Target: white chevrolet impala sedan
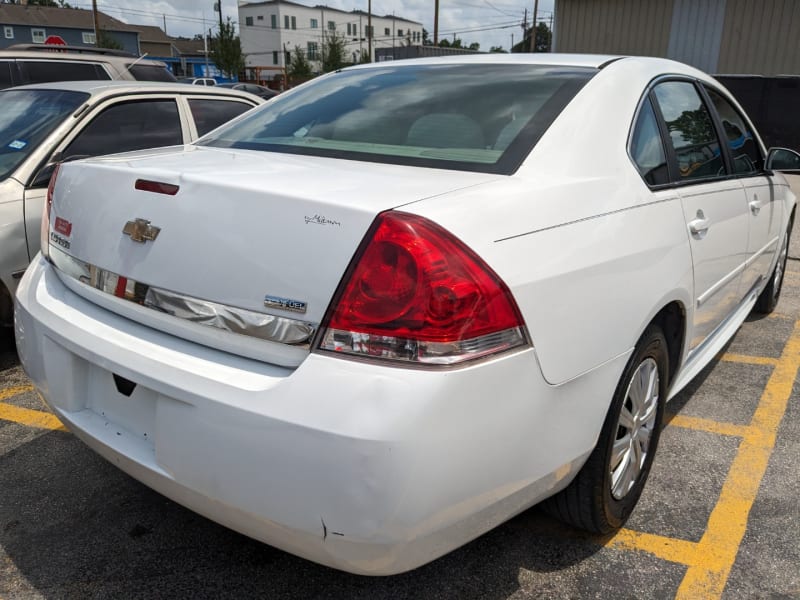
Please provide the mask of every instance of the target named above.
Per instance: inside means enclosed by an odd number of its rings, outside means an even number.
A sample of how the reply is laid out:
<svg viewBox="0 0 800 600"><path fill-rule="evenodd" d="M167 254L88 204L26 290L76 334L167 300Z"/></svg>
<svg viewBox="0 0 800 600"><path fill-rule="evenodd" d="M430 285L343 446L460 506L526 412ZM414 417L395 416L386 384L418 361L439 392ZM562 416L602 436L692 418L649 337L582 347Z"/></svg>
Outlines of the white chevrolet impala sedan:
<svg viewBox="0 0 800 600"><path fill-rule="evenodd" d="M717 354L751 311L771 312L780 292L796 199L777 169L798 157L785 149L766 150L740 105L715 80L688 66L662 59L556 55L484 55L363 65L320 77L184 147L115 155L63 164L51 181L42 226L42 248L18 287L15 324L19 354L27 372L56 415L85 443L131 476L198 513L254 538L317 562L360 574L392 574L415 568L454 549L538 502L572 526L607 533L624 525L642 492L656 452L665 404Z"/></svg>

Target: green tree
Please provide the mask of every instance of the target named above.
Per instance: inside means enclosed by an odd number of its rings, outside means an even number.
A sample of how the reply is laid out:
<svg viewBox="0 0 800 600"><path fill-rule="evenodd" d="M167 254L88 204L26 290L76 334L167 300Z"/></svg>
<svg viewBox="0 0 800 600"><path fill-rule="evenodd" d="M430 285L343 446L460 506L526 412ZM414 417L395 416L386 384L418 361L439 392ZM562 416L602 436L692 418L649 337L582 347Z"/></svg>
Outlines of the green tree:
<svg viewBox="0 0 800 600"><path fill-rule="evenodd" d="M489 51L489 53L509 53L501 46L492 46Z"/></svg>
<svg viewBox="0 0 800 600"><path fill-rule="evenodd" d="M226 22L222 23L219 33L215 39L210 55L217 67L221 70L223 74L229 77L235 76L245 68L245 61L242 52L240 39L235 33L235 29L230 17L227 17Z"/></svg>
<svg viewBox="0 0 800 600"><path fill-rule="evenodd" d="M311 77L312 71L310 64L304 51L297 45L295 45L294 51L291 56L289 65L287 70L290 77L295 78L304 78Z"/></svg>
<svg viewBox="0 0 800 600"><path fill-rule="evenodd" d="M345 55L346 41L344 37L336 31L330 31L323 43L323 51L322 72L328 72L335 71L345 66Z"/></svg>
<svg viewBox="0 0 800 600"><path fill-rule="evenodd" d="M534 48L533 52L550 52L552 41L552 32L546 23L540 22L536 27L536 35ZM534 28L528 28L525 33L523 40L512 47L512 52L530 52L530 45L532 30Z"/></svg>
<svg viewBox="0 0 800 600"><path fill-rule="evenodd" d="M425 46L433 45L433 41L431 40L429 36L430 36L429 32L424 28L423 27L422 34L422 45Z"/></svg>
<svg viewBox="0 0 800 600"><path fill-rule="evenodd" d="M105 31L101 29L97 33L96 43L96 47L101 48L105 48L115 50L123 50L124 48L122 44L116 39Z"/></svg>

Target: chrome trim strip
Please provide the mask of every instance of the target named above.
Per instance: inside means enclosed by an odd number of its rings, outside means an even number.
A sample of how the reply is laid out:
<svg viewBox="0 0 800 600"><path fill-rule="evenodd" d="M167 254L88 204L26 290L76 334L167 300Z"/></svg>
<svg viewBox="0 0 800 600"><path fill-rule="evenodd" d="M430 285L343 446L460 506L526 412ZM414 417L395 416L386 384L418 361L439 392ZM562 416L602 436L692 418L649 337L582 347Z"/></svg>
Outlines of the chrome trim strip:
<svg viewBox="0 0 800 600"><path fill-rule="evenodd" d="M773 246L776 246L779 241L779 237L776 237L770 241L762 248L754 253L751 257L746 260L745 266L748 267L754 263L759 257L767 251Z"/></svg>
<svg viewBox="0 0 800 600"><path fill-rule="evenodd" d="M743 262L727 275L720 280L705 292L697 298L697 306L698 308L731 281L742 273L746 267L746 263Z"/></svg>
<svg viewBox="0 0 800 600"><path fill-rule="evenodd" d="M308 344L315 333L316 324L217 303L150 286L133 280L72 257L59 248L50 246L50 261L63 274L83 284L107 294L174 317L186 321L230 332L288 345Z"/></svg>

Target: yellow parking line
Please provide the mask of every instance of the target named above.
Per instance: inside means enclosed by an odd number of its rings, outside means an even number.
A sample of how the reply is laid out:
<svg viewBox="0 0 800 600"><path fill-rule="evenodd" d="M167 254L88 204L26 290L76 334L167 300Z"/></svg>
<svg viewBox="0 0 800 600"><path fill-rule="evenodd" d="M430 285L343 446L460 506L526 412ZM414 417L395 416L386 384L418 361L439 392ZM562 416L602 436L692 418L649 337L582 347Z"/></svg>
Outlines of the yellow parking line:
<svg viewBox="0 0 800 600"><path fill-rule="evenodd" d="M717 434L738 437L744 437L750 434L752 430L751 425L740 425L723 422L719 422L704 418L687 416L678 414L668 413L665 416L665 422L667 425Z"/></svg>
<svg viewBox="0 0 800 600"><path fill-rule="evenodd" d="M697 545L694 564L689 568L675 596L681 599L714 598L721 597L747 527L749 513L755 499L775 444L777 431L786 410L800 363L800 321L796 321L794 329L770 378L751 422L750 430L742 441L722 489L719 500L711 514L706 531Z"/></svg>
<svg viewBox="0 0 800 600"><path fill-rule="evenodd" d="M5 403L0 402L0 420L10 421L16 423L28 426L51 430L66 430L62 423L51 413L24 408Z"/></svg>
<svg viewBox="0 0 800 600"><path fill-rule="evenodd" d="M731 353L726 353L721 356L721 360L727 362L741 363L745 364L762 365L774 366L777 365L779 359L769 357L753 356L743 355Z"/></svg>
<svg viewBox="0 0 800 600"><path fill-rule="evenodd" d="M4 401L14 396L34 390L34 385L23 385L21 386L16 386L0 390L0 402Z"/></svg>
<svg viewBox="0 0 800 600"><path fill-rule="evenodd" d="M625 529L621 529L603 545L607 547L623 550L639 550L647 552L661 559L689 566L695 563L695 557L697 549L697 543L683 540Z"/></svg>

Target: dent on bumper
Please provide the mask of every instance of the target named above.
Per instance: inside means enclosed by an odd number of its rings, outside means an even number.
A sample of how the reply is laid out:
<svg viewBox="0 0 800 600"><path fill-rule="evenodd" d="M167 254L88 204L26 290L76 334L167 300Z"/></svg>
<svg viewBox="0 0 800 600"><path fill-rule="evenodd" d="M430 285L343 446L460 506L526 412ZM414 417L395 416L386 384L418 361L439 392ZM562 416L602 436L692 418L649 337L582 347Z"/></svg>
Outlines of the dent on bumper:
<svg viewBox="0 0 800 600"><path fill-rule="evenodd" d="M20 355L27 372L56 414L88 445L137 479L178 502L226 526L293 553L333 567L362 574L392 574L415 568L469 541L566 484L593 445L622 364L611 364L556 389L543 383L532 349L448 373L391 368L311 354L295 371L233 356L164 334L98 308L64 288L47 263L38 259L20 283L16 320ZM112 373L138 384L129 398L117 392Z"/></svg>

